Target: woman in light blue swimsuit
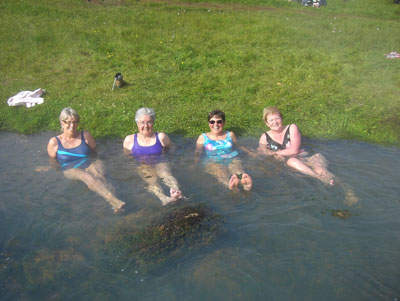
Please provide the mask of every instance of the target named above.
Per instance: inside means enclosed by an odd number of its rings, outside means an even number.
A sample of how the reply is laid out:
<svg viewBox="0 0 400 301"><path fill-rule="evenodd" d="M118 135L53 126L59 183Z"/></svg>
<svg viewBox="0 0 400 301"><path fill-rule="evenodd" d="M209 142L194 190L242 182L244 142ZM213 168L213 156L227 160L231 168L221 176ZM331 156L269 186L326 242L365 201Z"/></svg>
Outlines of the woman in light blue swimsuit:
<svg viewBox="0 0 400 301"><path fill-rule="evenodd" d="M210 132L201 134L198 138L196 143L195 160L198 161L201 153L205 151L206 155L205 162L207 172L215 176L218 181L226 186L231 190L236 191L240 185L247 191L251 190L252 186L252 179L248 174L244 172L241 162L238 156L238 152L234 149L235 143L237 146L237 140L235 135L233 132L224 130L225 120L225 113L219 110L214 110L208 114L208 119L210 130ZM250 154L252 153L247 148L238 145L239 148Z"/></svg>
<svg viewBox="0 0 400 301"><path fill-rule="evenodd" d="M59 119L61 124L62 132L60 135L50 138L47 149L49 157L57 159L62 169L65 176L70 179L79 180L83 182L92 190L104 198L113 208L115 213L121 211L125 204L115 196L115 192L111 185L105 182L103 163L99 160L91 160L89 156L96 147L96 143L94 139L88 131L77 131L78 125L80 118L77 112L71 108L64 108L61 112ZM38 171L45 170L37 168Z"/></svg>

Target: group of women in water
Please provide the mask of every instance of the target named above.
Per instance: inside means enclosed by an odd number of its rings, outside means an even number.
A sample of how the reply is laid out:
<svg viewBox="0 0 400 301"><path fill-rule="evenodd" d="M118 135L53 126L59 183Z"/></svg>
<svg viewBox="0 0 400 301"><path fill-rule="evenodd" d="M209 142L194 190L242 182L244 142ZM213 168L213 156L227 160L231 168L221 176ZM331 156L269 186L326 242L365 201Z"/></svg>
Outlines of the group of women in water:
<svg viewBox="0 0 400 301"><path fill-rule="evenodd" d="M266 107L263 112L263 119L269 130L261 135L258 148L255 152L239 144L234 132L225 130L225 113L219 110L211 111L208 115L209 132L201 134L197 139L195 153L195 163L199 161L201 154L205 152L204 161L205 171L215 177L217 181L232 191L237 192L241 188L245 191L251 191L253 184L253 180L249 174L244 171L237 149L242 150L252 157L260 156L272 156L298 171L304 174L315 178L329 185L335 185L334 175L327 170L327 164L325 158L320 154L309 155L301 148L301 133L296 124L284 125L282 113L275 107ZM61 134L50 139L47 149L49 156L58 162L66 178L83 181L92 190L97 193L110 203L116 213L122 211L125 203L116 197L113 187L105 180L103 163L99 160L92 160L89 155L96 149L96 142L88 131L78 131L79 115L73 108L64 108L61 112L59 119L61 124ZM172 144L167 134L153 131L156 116L154 110L150 108L142 108L137 111L135 116L138 132L127 136L123 142L123 149L129 156L133 156L138 162L138 172L147 186L148 191L154 194L165 205L183 198L183 194L176 179L172 174L167 161L163 155ZM169 189L169 195L165 194L161 184L161 180Z"/></svg>

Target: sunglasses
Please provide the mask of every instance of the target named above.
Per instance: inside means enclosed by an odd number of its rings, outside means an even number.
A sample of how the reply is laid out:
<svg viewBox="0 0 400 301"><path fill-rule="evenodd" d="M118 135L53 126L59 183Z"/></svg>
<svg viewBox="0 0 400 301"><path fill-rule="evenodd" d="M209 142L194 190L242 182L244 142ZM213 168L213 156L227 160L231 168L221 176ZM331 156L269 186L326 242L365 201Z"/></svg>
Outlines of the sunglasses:
<svg viewBox="0 0 400 301"><path fill-rule="evenodd" d="M214 123L221 124L223 123L223 120L219 120L215 121L216 120L210 120L209 123L212 124L216 124Z"/></svg>

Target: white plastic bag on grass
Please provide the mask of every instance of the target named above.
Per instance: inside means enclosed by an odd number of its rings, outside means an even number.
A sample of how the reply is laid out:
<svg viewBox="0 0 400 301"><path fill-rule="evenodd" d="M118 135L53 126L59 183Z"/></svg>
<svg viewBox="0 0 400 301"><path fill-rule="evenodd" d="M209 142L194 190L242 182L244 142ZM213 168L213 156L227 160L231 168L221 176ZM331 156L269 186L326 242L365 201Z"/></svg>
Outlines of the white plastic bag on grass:
<svg viewBox="0 0 400 301"><path fill-rule="evenodd" d="M37 104L42 104L45 100L41 97L44 92L44 90L40 88L33 91L22 91L17 94L16 95L9 98L7 102L9 106L15 106L24 105L29 108L34 106Z"/></svg>

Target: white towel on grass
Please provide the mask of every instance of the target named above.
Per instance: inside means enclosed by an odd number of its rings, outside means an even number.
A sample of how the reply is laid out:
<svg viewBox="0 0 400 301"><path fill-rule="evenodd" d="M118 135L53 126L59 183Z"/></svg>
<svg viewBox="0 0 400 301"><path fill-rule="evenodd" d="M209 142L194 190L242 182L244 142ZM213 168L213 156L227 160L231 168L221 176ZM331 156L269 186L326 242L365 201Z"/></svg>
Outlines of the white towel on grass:
<svg viewBox="0 0 400 301"><path fill-rule="evenodd" d="M43 89L39 88L34 91L22 91L17 94L16 95L9 98L7 102L9 106L13 106L24 105L29 108L30 107L37 105L35 104L40 104L44 102L44 98L40 97L44 92L45 91Z"/></svg>

